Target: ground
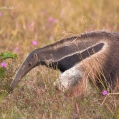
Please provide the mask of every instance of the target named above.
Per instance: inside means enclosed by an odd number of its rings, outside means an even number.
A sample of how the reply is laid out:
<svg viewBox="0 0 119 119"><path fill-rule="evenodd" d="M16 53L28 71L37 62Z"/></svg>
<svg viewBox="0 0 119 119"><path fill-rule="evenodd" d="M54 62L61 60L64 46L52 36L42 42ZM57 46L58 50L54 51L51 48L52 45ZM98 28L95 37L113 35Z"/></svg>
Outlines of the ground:
<svg viewBox="0 0 119 119"><path fill-rule="evenodd" d="M49 0L21 0L19 1L15 0L9 1L5 0L1 0L0 3L0 53L4 52L9 51L18 55L18 59L14 60L7 60L7 74L5 78L0 80L0 119L119 119L119 95L114 95L112 94L104 96L102 93L95 90L96 89L92 90L91 94L87 96L78 97L67 97L62 93L57 91L53 85L53 82L57 79L58 75L58 71L55 71L42 66L37 67L31 71L25 76L12 93L9 93L8 90L10 84L14 76L16 71L24 60L27 55L34 49L42 47L48 44L53 43L63 38L81 33L95 31L93 30L119 31L119 5L118 0L108 1L110 0Z"/></svg>

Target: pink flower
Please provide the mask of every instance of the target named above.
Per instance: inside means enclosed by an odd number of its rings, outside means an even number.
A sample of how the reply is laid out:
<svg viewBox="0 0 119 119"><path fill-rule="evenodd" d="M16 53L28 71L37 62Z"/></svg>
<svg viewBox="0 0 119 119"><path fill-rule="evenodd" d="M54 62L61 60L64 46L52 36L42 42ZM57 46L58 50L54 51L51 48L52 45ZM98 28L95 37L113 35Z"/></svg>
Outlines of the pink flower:
<svg viewBox="0 0 119 119"><path fill-rule="evenodd" d="M78 91L75 91L75 94L78 94Z"/></svg>
<svg viewBox="0 0 119 119"><path fill-rule="evenodd" d="M32 41L32 43L35 47L37 45L37 41L33 40L35 41Z"/></svg>
<svg viewBox="0 0 119 119"><path fill-rule="evenodd" d="M6 63L4 62L0 65L2 65L2 67L6 67Z"/></svg>
<svg viewBox="0 0 119 119"><path fill-rule="evenodd" d="M34 31L35 26L35 22L33 21L32 21L28 23L27 24L26 26L29 31Z"/></svg>
<svg viewBox="0 0 119 119"><path fill-rule="evenodd" d="M52 23L57 23L57 20L55 18L51 17L50 18L49 16L48 21Z"/></svg>
<svg viewBox="0 0 119 119"><path fill-rule="evenodd" d="M16 46L15 51L18 51L20 49L17 47Z"/></svg>
<svg viewBox="0 0 119 119"><path fill-rule="evenodd" d="M104 30L107 32L110 32L110 30L108 29Z"/></svg>
<svg viewBox="0 0 119 119"><path fill-rule="evenodd" d="M104 96L108 94L108 93L105 89L102 93Z"/></svg>
<svg viewBox="0 0 119 119"><path fill-rule="evenodd" d="M0 12L0 18L2 16L2 12Z"/></svg>

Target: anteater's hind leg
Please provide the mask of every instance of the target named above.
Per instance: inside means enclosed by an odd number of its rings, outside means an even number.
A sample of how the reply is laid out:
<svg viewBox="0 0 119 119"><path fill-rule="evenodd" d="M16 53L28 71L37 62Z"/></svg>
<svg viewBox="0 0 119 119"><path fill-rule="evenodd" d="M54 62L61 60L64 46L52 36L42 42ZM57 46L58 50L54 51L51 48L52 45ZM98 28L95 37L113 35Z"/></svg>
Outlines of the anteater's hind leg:
<svg viewBox="0 0 119 119"><path fill-rule="evenodd" d="M113 93L114 92L119 92L119 70L117 70L115 74L115 77L113 77L112 86Z"/></svg>

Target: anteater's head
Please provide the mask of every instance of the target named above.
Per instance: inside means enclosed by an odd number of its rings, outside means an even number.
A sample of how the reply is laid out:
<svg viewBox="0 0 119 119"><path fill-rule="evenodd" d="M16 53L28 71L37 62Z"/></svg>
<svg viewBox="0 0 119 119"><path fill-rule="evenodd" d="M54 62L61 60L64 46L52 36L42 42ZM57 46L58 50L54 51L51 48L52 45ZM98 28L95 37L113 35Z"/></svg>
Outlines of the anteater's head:
<svg viewBox="0 0 119 119"><path fill-rule="evenodd" d="M38 60L39 62L38 57L38 56L36 52L37 51L32 51L34 52L31 52L21 66L15 76L13 81L12 82L10 86L10 88L11 92L14 88L26 74L32 69L38 65Z"/></svg>

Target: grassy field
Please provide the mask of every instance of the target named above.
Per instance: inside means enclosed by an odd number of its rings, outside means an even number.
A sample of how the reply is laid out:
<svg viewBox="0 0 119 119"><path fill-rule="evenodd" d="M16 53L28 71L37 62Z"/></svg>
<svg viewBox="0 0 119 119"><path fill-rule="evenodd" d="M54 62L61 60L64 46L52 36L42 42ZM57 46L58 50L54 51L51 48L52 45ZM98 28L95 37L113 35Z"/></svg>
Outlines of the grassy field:
<svg viewBox="0 0 119 119"><path fill-rule="evenodd" d="M91 93L91 95L82 97L67 97L62 93L57 92L53 86L53 82L57 79L58 75L58 71L54 71L45 67L41 66L37 67L28 73L22 80L14 91L10 95L8 92L8 87L10 84L16 71L24 60L27 55L34 49L42 47L48 44L53 43L65 37L75 35L84 32L88 32L96 30L119 31L119 1L117 0L60 0L18 0L1 0L0 3L0 53L8 51L18 54L18 60L10 60L12 59L6 61L7 65L7 74L5 78L0 80L0 119L119 119L119 95L110 95L104 96L100 93L96 92L95 89Z"/></svg>

